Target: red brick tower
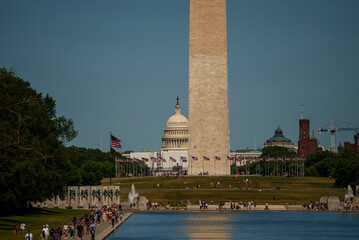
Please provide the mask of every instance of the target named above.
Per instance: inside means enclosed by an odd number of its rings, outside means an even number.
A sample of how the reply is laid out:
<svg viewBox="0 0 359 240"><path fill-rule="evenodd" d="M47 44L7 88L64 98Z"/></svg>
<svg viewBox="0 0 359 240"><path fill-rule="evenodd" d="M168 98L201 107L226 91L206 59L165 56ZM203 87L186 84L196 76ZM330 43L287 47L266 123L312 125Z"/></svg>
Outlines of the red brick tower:
<svg viewBox="0 0 359 240"><path fill-rule="evenodd" d="M299 132L298 151L298 156L300 157L304 157L314 152L319 151L318 147L318 143L313 130L311 138L310 135L310 120L308 119L300 119L299 124Z"/></svg>
<svg viewBox="0 0 359 240"><path fill-rule="evenodd" d="M308 155L308 149L310 141L309 136L310 127L310 123L309 119L300 119L299 122L299 132L298 151L298 156L301 157Z"/></svg>
<svg viewBox="0 0 359 240"><path fill-rule="evenodd" d="M354 149L355 151L359 151L359 133L358 133L354 135Z"/></svg>

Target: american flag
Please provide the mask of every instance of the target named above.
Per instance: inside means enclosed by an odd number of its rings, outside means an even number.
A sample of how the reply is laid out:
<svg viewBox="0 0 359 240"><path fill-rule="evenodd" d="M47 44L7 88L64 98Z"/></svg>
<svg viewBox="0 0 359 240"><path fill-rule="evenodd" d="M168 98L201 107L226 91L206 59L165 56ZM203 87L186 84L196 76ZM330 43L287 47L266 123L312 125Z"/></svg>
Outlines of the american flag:
<svg viewBox="0 0 359 240"><path fill-rule="evenodd" d="M267 161L274 161L276 159L272 158L268 158Z"/></svg>
<svg viewBox="0 0 359 240"><path fill-rule="evenodd" d="M211 160L208 158L209 157L203 156L203 159L207 161Z"/></svg>
<svg viewBox="0 0 359 240"><path fill-rule="evenodd" d="M193 160L197 161L198 159L198 157L192 156L192 160Z"/></svg>
<svg viewBox="0 0 359 240"><path fill-rule="evenodd" d="M232 160L232 157L228 156L227 155L227 160Z"/></svg>
<svg viewBox="0 0 359 240"><path fill-rule="evenodd" d="M275 160L283 162L283 158L278 158Z"/></svg>
<svg viewBox="0 0 359 240"><path fill-rule="evenodd" d="M122 160L118 157L116 157L116 162L122 162L124 160Z"/></svg>
<svg viewBox="0 0 359 240"><path fill-rule="evenodd" d="M176 162L176 159L172 157L170 157L170 159L172 162Z"/></svg>
<svg viewBox="0 0 359 240"><path fill-rule="evenodd" d="M180 158L182 162L187 162L187 158L185 157L180 156L182 157Z"/></svg>
<svg viewBox="0 0 359 240"><path fill-rule="evenodd" d="M134 158L133 162L139 162L141 161L137 158Z"/></svg>
<svg viewBox="0 0 359 240"><path fill-rule="evenodd" d="M162 158L161 159L162 162L166 162L166 159Z"/></svg>
<svg viewBox="0 0 359 240"><path fill-rule="evenodd" d="M147 162L150 160L147 158L143 158L142 156L142 161Z"/></svg>
<svg viewBox="0 0 359 240"><path fill-rule="evenodd" d="M257 162L263 161L263 158L259 158L258 157Z"/></svg>
<svg viewBox="0 0 359 240"><path fill-rule="evenodd" d="M152 157L151 156L151 161L156 162L158 160L156 158Z"/></svg>
<svg viewBox="0 0 359 240"><path fill-rule="evenodd" d="M121 149L122 147L120 143L122 141L120 140L119 139L115 137L111 134L111 147L119 148Z"/></svg>
<svg viewBox="0 0 359 240"><path fill-rule="evenodd" d="M215 156L216 161L217 160L220 160L222 158Z"/></svg>
<svg viewBox="0 0 359 240"><path fill-rule="evenodd" d="M288 158L285 158L285 161L290 161L292 159Z"/></svg>

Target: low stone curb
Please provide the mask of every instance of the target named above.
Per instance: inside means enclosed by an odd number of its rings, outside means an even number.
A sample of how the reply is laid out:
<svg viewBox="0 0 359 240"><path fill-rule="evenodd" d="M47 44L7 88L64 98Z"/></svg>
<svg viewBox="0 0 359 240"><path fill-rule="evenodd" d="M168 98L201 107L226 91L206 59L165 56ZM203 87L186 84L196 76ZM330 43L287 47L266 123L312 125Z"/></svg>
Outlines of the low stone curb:
<svg viewBox="0 0 359 240"><path fill-rule="evenodd" d="M123 220L116 224L115 225L113 228L112 225L110 225L100 233L98 235L97 234L95 239L98 240L103 240L105 239L112 233L123 223L131 216L133 215L133 212L126 212L125 214L124 212Z"/></svg>

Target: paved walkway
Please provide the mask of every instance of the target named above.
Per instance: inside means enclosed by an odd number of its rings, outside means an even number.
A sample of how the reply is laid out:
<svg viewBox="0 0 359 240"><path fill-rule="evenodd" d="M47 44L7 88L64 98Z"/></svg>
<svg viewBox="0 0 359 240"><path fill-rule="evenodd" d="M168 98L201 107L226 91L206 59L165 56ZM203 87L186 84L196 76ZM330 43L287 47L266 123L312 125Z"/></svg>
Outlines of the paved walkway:
<svg viewBox="0 0 359 240"><path fill-rule="evenodd" d="M103 240L107 237L114 231L125 221L134 213L132 212L124 212L123 219L123 220L117 223L116 222L113 228L111 224L111 223L107 221L108 222L102 222L96 226L96 234L95 239L98 240ZM91 240L91 234L84 234L83 240ZM64 240L71 240L71 239L68 234L68 236L66 239L63 235L61 239ZM76 233L75 235L76 236L73 240L77 239Z"/></svg>

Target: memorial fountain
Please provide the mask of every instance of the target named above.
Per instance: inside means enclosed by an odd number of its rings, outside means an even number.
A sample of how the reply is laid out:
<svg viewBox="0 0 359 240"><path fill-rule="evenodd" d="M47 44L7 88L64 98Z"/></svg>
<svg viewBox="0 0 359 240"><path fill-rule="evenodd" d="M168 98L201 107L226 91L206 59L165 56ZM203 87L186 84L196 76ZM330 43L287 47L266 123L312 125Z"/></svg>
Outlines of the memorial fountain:
<svg viewBox="0 0 359 240"><path fill-rule="evenodd" d="M131 190L128 195L128 200L129 204L133 204L134 203L134 199L139 198L139 194L137 193L136 193L134 184L132 184L131 189Z"/></svg>

